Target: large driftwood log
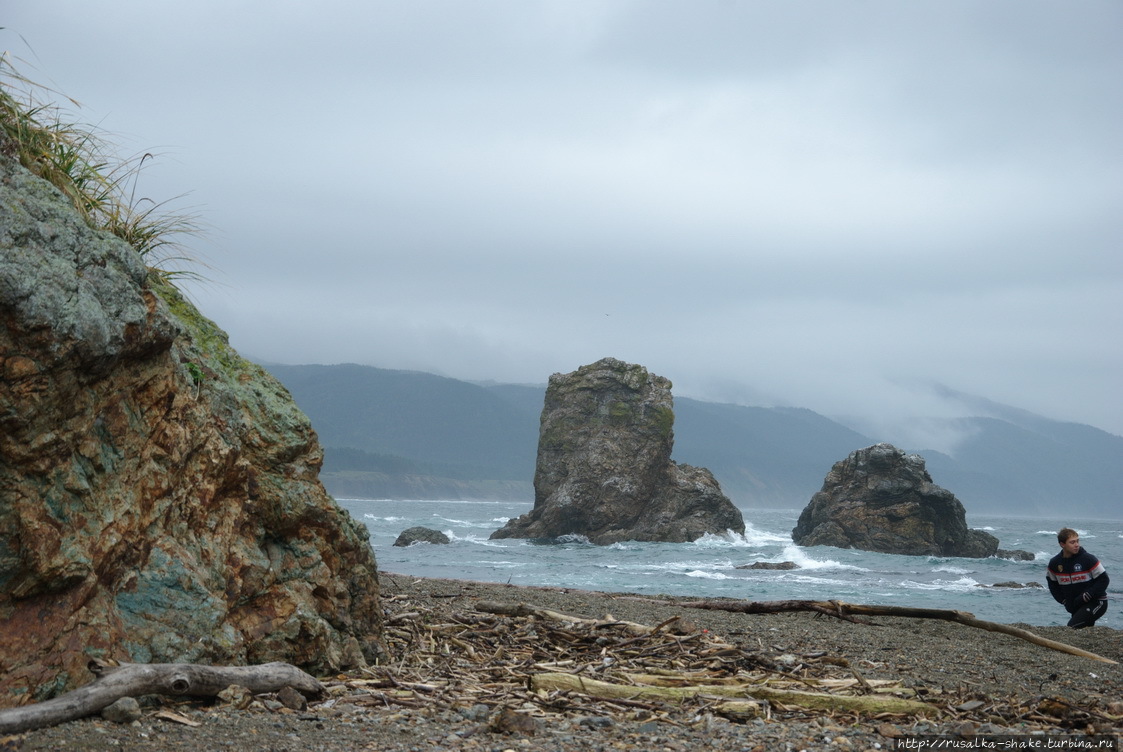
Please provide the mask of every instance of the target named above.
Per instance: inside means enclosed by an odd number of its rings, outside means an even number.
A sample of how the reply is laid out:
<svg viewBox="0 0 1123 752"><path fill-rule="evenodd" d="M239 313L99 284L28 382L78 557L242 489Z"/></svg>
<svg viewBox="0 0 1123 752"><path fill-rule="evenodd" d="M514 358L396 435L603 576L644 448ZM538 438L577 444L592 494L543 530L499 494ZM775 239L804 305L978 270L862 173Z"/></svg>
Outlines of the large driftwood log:
<svg viewBox="0 0 1123 752"><path fill-rule="evenodd" d="M61 696L36 704L0 711L0 734L13 733L51 726L97 713L121 698L155 694L201 697L213 697L231 685L243 686L255 694L278 691L289 686L308 697L318 697L327 690L318 680L292 665L280 661L253 666L206 666L190 664L122 664L115 667L92 662L89 667L97 678L92 683Z"/></svg>
<svg viewBox="0 0 1123 752"><path fill-rule="evenodd" d="M785 690L761 685L739 684L701 685L678 687L638 686L610 683L568 673L544 673L531 676L530 683L532 689L572 691L603 699L657 700L678 702L698 697L752 698L758 700L766 700L815 709L854 712L872 715L883 713L906 715L934 715L939 711L936 707L920 701L882 695L866 696L836 695L796 690Z"/></svg>
<svg viewBox="0 0 1123 752"><path fill-rule="evenodd" d="M1050 649L1115 665L1116 661L1076 647L1041 637L1026 630L1004 624L977 619L970 613L952 610L876 605L850 604L838 601L787 600L783 601L701 601L679 602L680 606L697 609L720 610L738 613L758 614L800 611L811 611L847 619L856 616L889 616L945 620L985 630L1007 634Z"/></svg>

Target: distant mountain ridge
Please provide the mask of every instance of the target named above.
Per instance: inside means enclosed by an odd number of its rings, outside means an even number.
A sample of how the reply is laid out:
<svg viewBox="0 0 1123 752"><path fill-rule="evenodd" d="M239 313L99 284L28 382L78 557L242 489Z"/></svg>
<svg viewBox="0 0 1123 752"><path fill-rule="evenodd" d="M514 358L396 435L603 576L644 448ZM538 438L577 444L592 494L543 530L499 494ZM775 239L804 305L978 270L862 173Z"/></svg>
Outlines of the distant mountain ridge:
<svg viewBox="0 0 1123 752"><path fill-rule="evenodd" d="M370 498L461 498L533 500L532 483L545 385L478 384L430 374L348 365L266 365L289 390L314 426L325 449L323 484L335 496ZM1123 487L1123 438L1086 425L1049 420L1026 411L977 398L982 417L928 420L963 435L953 454L917 447L898 447L923 456L934 482L953 492L971 513L1064 514L1087 518L1117 515L1119 490ZM743 508L802 508L819 488L832 465L853 451L888 439L859 431L807 409L751 407L675 397L675 460L711 469L727 495Z"/></svg>

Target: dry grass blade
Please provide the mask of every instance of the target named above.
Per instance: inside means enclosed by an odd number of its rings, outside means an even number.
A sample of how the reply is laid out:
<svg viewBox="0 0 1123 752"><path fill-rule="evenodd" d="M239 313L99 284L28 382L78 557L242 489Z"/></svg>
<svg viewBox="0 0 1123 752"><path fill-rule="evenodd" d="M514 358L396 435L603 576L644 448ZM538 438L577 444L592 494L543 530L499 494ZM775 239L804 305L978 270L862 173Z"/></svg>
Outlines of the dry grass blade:
<svg viewBox="0 0 1123 752"><path fill-rule="evenodd" d="M200 231L197 214L172 211L168 202L136 197L137 178L146 161L154 156L150 152L127 160L119 158L106 140L90 126L79 123L54 102L62 95L33 81L18 71L6 52L0 56L0 153L15 159L34 174L48 181L62 192L91 227L109 232L129 243L152 270L167 279L178 277L203 278L195 269L205 265L190 255L179 241ZM74 107L81 107L76 100L64 96Z"/></svg>

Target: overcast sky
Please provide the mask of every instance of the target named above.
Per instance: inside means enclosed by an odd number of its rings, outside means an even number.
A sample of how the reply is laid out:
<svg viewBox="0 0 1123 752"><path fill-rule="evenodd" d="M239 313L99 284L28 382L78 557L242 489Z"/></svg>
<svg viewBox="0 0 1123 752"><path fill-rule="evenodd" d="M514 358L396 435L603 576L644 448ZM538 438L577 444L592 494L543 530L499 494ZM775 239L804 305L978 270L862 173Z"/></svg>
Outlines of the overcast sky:
<svg viewBox="0 0 1123 752"><path fill-rule="evenodd" d="M190 295L248 358L285 363L352 363L429 371L464 379L535 383L607 356L641 364L675 382L675 394L754 405L797 405L833 416L861 414L877 419L960 414L964 406L931 388L932 384L1123 434L1123 7L1117 0L984 0L580 2L478 1L113 0L0 0L0 41L26 72L82 102L81 117L114 135L124 155L154 151L137 192L200 212L208 234L189 241L190 252L212 266Z"/></svg>

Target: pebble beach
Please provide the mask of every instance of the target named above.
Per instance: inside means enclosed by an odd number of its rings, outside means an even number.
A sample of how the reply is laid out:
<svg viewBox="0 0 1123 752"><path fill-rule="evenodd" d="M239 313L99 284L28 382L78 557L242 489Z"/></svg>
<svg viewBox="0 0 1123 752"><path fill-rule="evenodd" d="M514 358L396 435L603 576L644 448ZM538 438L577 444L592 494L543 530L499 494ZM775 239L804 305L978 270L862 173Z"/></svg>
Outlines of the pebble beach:
<svg viewBox="0 0 1123 752"><path fill-rule="evenodd" d="M1119 738L1123 730L1123 632L1103 627L1079 630L1018 624L1032 634L1092 652L1116 664L1064 653L1011 636L940 620L875 616L852 622L813 612L750 614L685 607L686 599L423 578L383 572L380 577L386 622L386 658L378 666L336 677L321 677L328 694L301 707L288 707L271 696L207 701L144 697L135 718L119 723L95 716L0 740L3 750L238 750L242 751L375 750L410 752L449 750L781 750L874 750L903 748L903 740L941 734L958 740L1013 736L1057 740ZM933 708L922 714L808 708L780 700L762 701L756 716L729 713L719 699L705 694L682 702L643 698L602 699L575 692L535 688L535 675L563 672L616 683L640 670L689 677L696 683L752 681L858 696L887 692ZM552 613L551 617L499 615L493 604L519 605ZM646 636L629 625L657 628Z"/></svg>

